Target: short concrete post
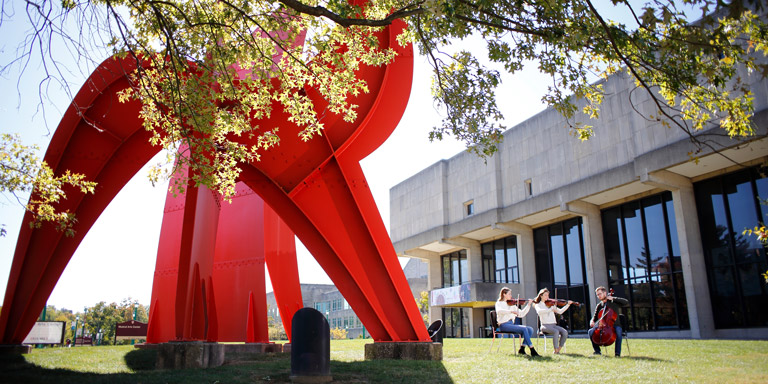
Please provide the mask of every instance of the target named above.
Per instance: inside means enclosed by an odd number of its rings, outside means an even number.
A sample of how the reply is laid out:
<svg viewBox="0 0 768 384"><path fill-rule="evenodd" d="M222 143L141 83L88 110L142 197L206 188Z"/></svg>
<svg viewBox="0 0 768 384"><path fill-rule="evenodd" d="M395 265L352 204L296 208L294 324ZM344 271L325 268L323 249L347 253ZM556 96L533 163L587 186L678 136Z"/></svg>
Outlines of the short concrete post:
<svg viewBox="0 0 768 384"><path fill-rule="evenodd" d="M320 383L332 381L330 373L330 330L327 320L320 312L312 308L302 308L294 314L292 321L291 362L291 381L302 383Z"/></svg>

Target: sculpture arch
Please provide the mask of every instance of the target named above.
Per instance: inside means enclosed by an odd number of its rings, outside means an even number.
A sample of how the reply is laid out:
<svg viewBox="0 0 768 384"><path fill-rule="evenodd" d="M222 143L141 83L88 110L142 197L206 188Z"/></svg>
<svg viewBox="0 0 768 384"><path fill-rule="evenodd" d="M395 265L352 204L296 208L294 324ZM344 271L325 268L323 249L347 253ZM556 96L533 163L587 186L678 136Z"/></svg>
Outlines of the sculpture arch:
<svg viewBox="0 0 768 384"><path fill-rule="evenodd" d="M280 127L283 141L258 163L243 165L240 181L260 196L301 239L353 308L375 341L429 341L428 335L360 166L358 162L385 141L397 124L406 106L411 85L413 65L412 47L399 47L394 39L404 26L401 21L377 34L382 44L398 51L397 60L385 67L363 67L358 74L368 81L370 93L358 96L352 102L360 106L356 123L347 123L340 119L327 122L324 135L309 141L289 140L299 128L286 122L279 109L274 110L269 122ZM138 116L139 105L135 102L118 103L116 93L128 86L126 75L134 69L135 61L112 59L107 60L90 76L63 117L44 158L57 174L67 169L82 174L98 183L97 192L91 196L68 191L68 199L57 207L77 214L76 235L66 239L49 224L35 230L29 227L30 215L25 216L14 257L0 321L0 344L19 344L26 336L78 245L98 217L117 193L159 149L148 144L149 134L142 128ZM174 326L177 339L200 339L199 322L195 323L194 309L182 304L178 290L175 308L153 308L155 312L174 311L177 320ZM185 295L199 295L205 303L215 304L208 296L215 284L198 276L193 284L177 282L177 287L186 288ZM179 275L201 273L190 261L190 252L180 251ZM275 290L294 287L299 282L292 279L274 284ZM218 335L209 335L210 323L205 323L203 338L216 339ZM200 214L216 211L208 201ZM200 228L201 233L214 233L216 228ZM212 263L210 250L202 259ZM219 305L212 308L214 312L227 310ZM204 284L210 288L204 294L200 289ZM322 108L322 102L315 98L317 108ZM193 319L191 324L184 324L185 319ZM315 91L306 87L311 97Z"/></svg>

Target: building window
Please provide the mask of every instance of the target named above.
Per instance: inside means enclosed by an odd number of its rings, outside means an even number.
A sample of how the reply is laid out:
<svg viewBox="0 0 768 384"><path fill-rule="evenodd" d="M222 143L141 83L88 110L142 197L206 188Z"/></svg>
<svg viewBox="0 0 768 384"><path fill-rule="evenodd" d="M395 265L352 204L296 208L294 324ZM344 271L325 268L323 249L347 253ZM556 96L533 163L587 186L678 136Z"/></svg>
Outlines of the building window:
<svg viewBox="0 0 768 384"><path fill-rule="evenodd" d="M518 256L516 246L516 236L510 236L505 238L482 244L483 274L483 281L495 283L519 283L519 275Z"/></svg>
<svg viewBox="0 0 768 384"><path fill-rule="evenodd" d="M466 250L462 250L460 251L451 253L442 256L443 287L449 287L461 284L468 281L468 268Z"/></svg>
<svg viewBox="0 0 768 384"><path fill-rule="evenodd" d="M528 178L530 179L525 180L524 183L525 196L527 197L531 197L533 193L532 188L532 179Z"/></svg>
<svg viewBox="0 0 768 384"><path fill-rule="evenodd" d="M766 271L768 263L764 246L753 236L743 234L744 229L752 228L760 222L765 223L768 206L759 203L757 196L764 198L768 195L768 178L761 176L756 167L700 182L694 185L696 196L701 234L707 271L715 328L760 327L768 326L768 290L760 275Z"/></svg>
<svg viewBox="0 0 768 384"><path fill-rule="evenodd" d="M603 232L606 262L610 287L614 288L616 295L630 300L630 306L624 310L632 330L689 329L689 324L674 212L671 192L667 192L617 206L602 211Z"/></svg>
<svg viewBox="0 0 768 384"><path fill-rule="evenodd" d="M472 199L464 204L466 216L470 216L474 214L475 212L474 203Z"/></svg>
<svg viewBox="0 0 768 384"><path fill-rule="evenodd" d="M470 328L469 329L470 324L469 319L471 309L467 308L442 308L442 316L444 323L445 332L444 337L449 338L460 338L471 337Z"/></svg>
<svg viewBox="0 0 768 384"><path fill-rule="evenodd" d="M536 265L537 288L549 288L551 298L572 300L581 303L580 307L572 306L563 315L563 320L572 332L583 333L587 331L591 314L588 309L590 296L588 292L582 235L582 221L580 217L533 230L534 232L534 249Z"/></svg>

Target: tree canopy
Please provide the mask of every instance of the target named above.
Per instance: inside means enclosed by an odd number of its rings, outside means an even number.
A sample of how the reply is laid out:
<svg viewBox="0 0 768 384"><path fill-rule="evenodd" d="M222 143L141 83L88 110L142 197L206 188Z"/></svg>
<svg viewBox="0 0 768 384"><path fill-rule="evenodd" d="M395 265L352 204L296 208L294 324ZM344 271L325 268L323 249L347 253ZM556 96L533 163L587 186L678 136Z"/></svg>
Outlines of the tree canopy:
<svg viewBox="0 0 768 384"><path fill-rule="evenodd" d="M282 139L277 127L251 126L251 120L270 115L275 101L290 114L289 120L302 127L301 140L323 134L324 116L317 114L302 87L311 86L328 102L327 112L353 122L357 116L349 96L369 91L365 82L355 77L355 71L362 65L385 65L395 59L395 50L381 48L373 32L400 19L409 26L397 39L402 44L413 43L434 67L433 97L444 118L430 133L431 140L451 135L465 142L468 149L482 156L492 156L501 137L503 116L495 96L504 71L513 75L527 65L534 65L553 80L542 100L562 113L573 135L587 140L593 133L587 119L599 117L603 90L599 79L625 71L654 102L657 110L645 117L685 131L700 148L712 145L696 131L720 126L724 135L743 140L753 135L753 96L743 72L767 76L768 28L760 0L658 0L642 3L626 0L420 0L370 0L366 4L332 0L104 0L76 1L28 0L22 7L31 31L18 45L16 58L1 69L25 65L32 56L40 55L50 76L65 76L50 45L57 40L83 60L102 61L95 52L119 55L143 63L131 74L132 86L121 93L122 101L139 100L145 128L153 133L152 142L177 155L180 167L191 166L194 181L232 196L240 162L256 160ZM469 49L454 46L464 38L483 42L484 47ZM2 19L11 18L11 3L3 0ZM257 137L256 145L242 145L236 137ZM80 28L78 33L67 32L72 22ZM183 178L176 188L187 185Z"/></svg>

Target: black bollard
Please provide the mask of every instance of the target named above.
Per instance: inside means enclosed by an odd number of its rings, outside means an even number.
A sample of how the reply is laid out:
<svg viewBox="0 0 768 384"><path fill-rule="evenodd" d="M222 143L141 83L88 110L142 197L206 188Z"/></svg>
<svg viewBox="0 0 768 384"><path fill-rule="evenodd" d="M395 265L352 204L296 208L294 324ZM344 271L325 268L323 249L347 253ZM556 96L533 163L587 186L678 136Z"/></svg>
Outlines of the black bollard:
<svg viewBox="0 0 768 384"><path fill-rule="evenodd" d="M295 313L292 320L291 363L291 380L295 382L312 383L328 382L332 380L330 373L330 330L327 320L320 312L312 308L302 308Z"/></svg>

